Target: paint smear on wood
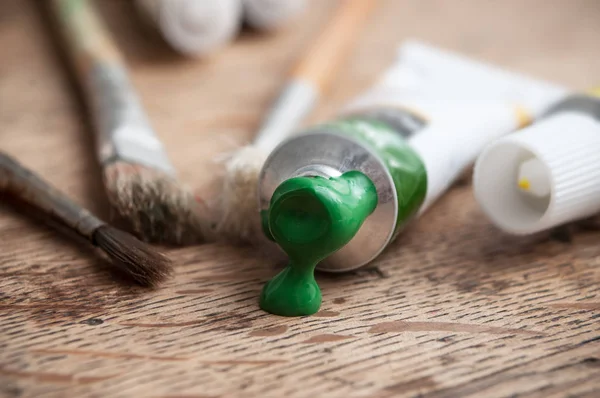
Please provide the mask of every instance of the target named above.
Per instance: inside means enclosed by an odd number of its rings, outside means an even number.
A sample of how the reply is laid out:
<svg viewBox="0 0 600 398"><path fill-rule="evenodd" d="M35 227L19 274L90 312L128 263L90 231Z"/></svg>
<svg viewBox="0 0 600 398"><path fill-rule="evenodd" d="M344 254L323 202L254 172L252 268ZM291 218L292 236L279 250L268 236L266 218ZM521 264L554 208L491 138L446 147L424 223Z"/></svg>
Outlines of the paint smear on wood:
<svg viewBox="0 0 600 398"><path fill-rule="evenodd" d="M577 309L586 310L600 310L600 302L584 302L578 303L580 302L577 302L573 303L559 303L549 304L550 307L559 308Z"/></svg>
<svg viewBox="0 0 600 398"><path fill-rule="evenodd" d="M340 313L340 312L324 310L325 311L320 311L313 315L313 316L318 317L335 317L341 314Z"/></svg>
<svg viewBox="0 0 600 398"><path fill-rule="evenodd" d="M419 390L430 390L435 389L437 385L433 378L429 376L419 378L415 379L397 383L389 386L385 388L381 391L381 397L392 397L396 396L400 394L405 394L412 391Z"/></svg>
<svg viewBox="0 0 600 398"><path fill-rule="evenodd" d="M268 337L275 336L283 334L288 331L288 326L283 325L281 326L277 326L253 331L249 333L249 336L256 337Z"/></svg>
<svg viewBox="0 0 600 398"><path fill-rule="evenodd" d="M0 375L23 379L33 379L37 382L44 383L60 383L85 384L90 384L107 380L115 377L118 375L96 376L80 376L69 374L65 374L42 372L35 372L15 370L6 369L6 368L0 365Z"/></svg>
<svg viewBox="0 0 600 398"><path fill-rule="evenodd" d="M156 398L217 398L216 396L200 395L168 395L166 396L160 396Z"/></svg>
<svg viewBox="0 0 600 398"><path fill-rule="evenodd" d="M43 349L35 349L30 352L37 354L62 355L88 356L105 358L128 359L138 359L160 361L184 361L190 359L183 357L173 357L155 356L138 354L128 353L121 353L85 350L65 350Z"/></svg>
<svg viewBox="0 0 600 398"><path fill-rule="evenodd" d="M121 323L120 324L121 326L134 327L159 328L181 327L197 325L207 323L203 320L196 320L194 321L166 323Z"/></svg>
<svg viewBox="0 0 600 398"><path fill-rule="evenodd" d="M513 328L495 327L473 324L468 324L445 322L417 322L394 321L376 324L367 331L370 333L405 332L435 332L439 331L452 332L476 333L495 334L515 334L538 335L544 335L545 333Z"/></svg>
<svg viewBox="0 0 600 398"><path fill-rule="evenodd" d="M283 363L289 362L286 360L208 360L199 362L210 365L267 365Z"/></svg>
<svg viewBox="0 0 600 398"><path fill-rule="evenodd" d="M192 289L190 290L183 290L177 291L174 293L179 294L185 295L190 294L195 294L210 293L215 291L212 289Z"/></svg>
<svg viewBox="0 0 600 398"><path fill-rule="evenodd" d="M304 343L315 344L320 343L335 342L350 339L354 337L354 336L341 335L331 334L322 334L320 335L316 335L311 337L303 342Z"/></svg>

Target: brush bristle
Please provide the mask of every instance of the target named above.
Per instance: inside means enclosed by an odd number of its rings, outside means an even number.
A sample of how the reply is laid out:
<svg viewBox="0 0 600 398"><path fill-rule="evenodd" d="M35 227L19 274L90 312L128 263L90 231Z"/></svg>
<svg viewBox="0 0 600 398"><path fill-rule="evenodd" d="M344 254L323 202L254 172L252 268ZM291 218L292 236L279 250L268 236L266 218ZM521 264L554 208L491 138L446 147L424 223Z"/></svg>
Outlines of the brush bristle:
<svg viewBox="0 0 600 398"><path fill-rule="evenodd" d="M143 239L150 242L174 244L191 244L207 238L210 228L202 215L205 210L202 202L196 200L191 192L183 187L172 177L162 172L140 165L121 162L115 162L104 167L104 174L105 184L109 200L118 214L130 223L134 231Z"/></svg>
<svg viewBox="0 0 600 398"><path fill-rule="evenodd" d="M107 225L98 228L93 235L93 243L107 255L118 270L134 280L142 286L154 287L167 279L172 273L172 268L171 261L165 256L157 251L152 247L129 234Z"/></svg>
<svg viewBox="0 0 600 398"><path fill-rule="evenodd" d="M258 204L258 195L257 186L260 172L267 155L261 150L253 146L247 146L234 153L226 165L226 171L220 204L220 218L216 228L219 234L235 240L249 242L260 240L263 235L261 231Z"/></svg>

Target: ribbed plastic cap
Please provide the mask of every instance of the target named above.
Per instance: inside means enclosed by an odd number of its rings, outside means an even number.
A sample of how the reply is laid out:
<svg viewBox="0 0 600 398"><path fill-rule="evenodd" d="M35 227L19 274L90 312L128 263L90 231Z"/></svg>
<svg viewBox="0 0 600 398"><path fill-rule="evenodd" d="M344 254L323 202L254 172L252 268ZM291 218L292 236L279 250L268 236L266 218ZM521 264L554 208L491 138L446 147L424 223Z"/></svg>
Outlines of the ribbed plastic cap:
<svg viewBox="0 0 600 398"><path fill-rule="evenodd" d="M550 116L531 126L495 142L482 152L475 164L473 185L477 201L494 224L508 233L519 235L532 234L571 221L584 218L600 211L600 121L580 112L561 112Z"/></svg>

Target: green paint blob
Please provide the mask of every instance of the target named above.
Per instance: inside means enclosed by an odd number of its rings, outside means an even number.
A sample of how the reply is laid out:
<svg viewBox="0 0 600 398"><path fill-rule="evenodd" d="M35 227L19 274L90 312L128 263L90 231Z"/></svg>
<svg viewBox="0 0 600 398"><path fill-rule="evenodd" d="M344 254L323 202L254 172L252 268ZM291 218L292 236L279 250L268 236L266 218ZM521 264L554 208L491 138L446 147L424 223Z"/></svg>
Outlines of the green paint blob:
<svg viewBox="0 0 600 398"><path fill-rule="evenodd" d="M293 178L282 183L272 196L269 209L261 212L263 229L266 236L280 245L289 256L290 262L287 268L264 286L260 301L261 308L275 314L289 316L309 315L318 311L321 301L320 290L314 279L314 270L318 263L348 243L358 231L364 221L374 210L377 204L377 195L373 183L363 174L357 171L350 171L337 178L305 177ZM426 121L400 110L394 109L380 114L357 115L316 127L317 131L331 131L348 136L363 144L377 154L389 172L393 180L398 202L397 220L394 237L418 214L427 194L427 176L425 166L417 153L410 146L408 140L426 126Z"/></svg>
<svg viewBox="0 0 600 398"><path fill-rule="evenodd" d="M279 244L289 257L289 265L264 286L260 299L260 305L263 310L277 315L288 316L312 315L319 310L321 302L321 291L314 278L314 270L318 263L347 244L356 234L366 218L374 211L377 205L377 194L375 186L367 176L358 171L349 171L337 178L309 177L296 177L285 181L277 188L272 196L269 209L261 213L265 234Z"/></svg>

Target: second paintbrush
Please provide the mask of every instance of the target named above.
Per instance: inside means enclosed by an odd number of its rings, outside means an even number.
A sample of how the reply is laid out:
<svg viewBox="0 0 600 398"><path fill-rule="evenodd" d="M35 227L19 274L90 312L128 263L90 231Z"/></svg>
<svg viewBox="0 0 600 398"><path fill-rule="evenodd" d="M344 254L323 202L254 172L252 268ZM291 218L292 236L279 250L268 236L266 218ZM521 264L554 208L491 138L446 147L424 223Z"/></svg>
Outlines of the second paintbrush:
<svg viewBox="0 0 600 398"><path fill-rule="evenodd" d="M175 176L175 172L160 141L151 127L128 76L124 61L89 0L53 0L51 6L58 22L62 38L94 119L96 131L97 154L103 170L105 187L111 204L118 214L131 224L136 233L146 240L174 244L192 243L202 237L205 231L199 215L202 209L191 193L180 185Z"/></svg>
<svg viewBox="0 0 600 398"><path fill-rule="evenodd" d="M225 175L220 198L220 210L217 225L218 233L230 239L245 241L254 241L262 235L257 201L259 173L269 153L285 138L292 134L318 102L334 79L335 73L352 46L377 0L345 0L340 3L327 26L300 60L280 94L266 116L252 143L240 149L231 156L226 165Z"/></svg>
<svg viewBox="0 0 600 398"><path fill-rule="evenodd" d="M140 285L148 287L154 287L165 281L172 273L172 265L170 260L150 246L140 241L128 233L119 230L107 224L85 209L81 207L37 175L6 154L0 152L0 192L6 192L13 195L20 201L28 204L40 210L49 224L53 224L57 229L74 232L102 251L115 269Z"/></svg>

